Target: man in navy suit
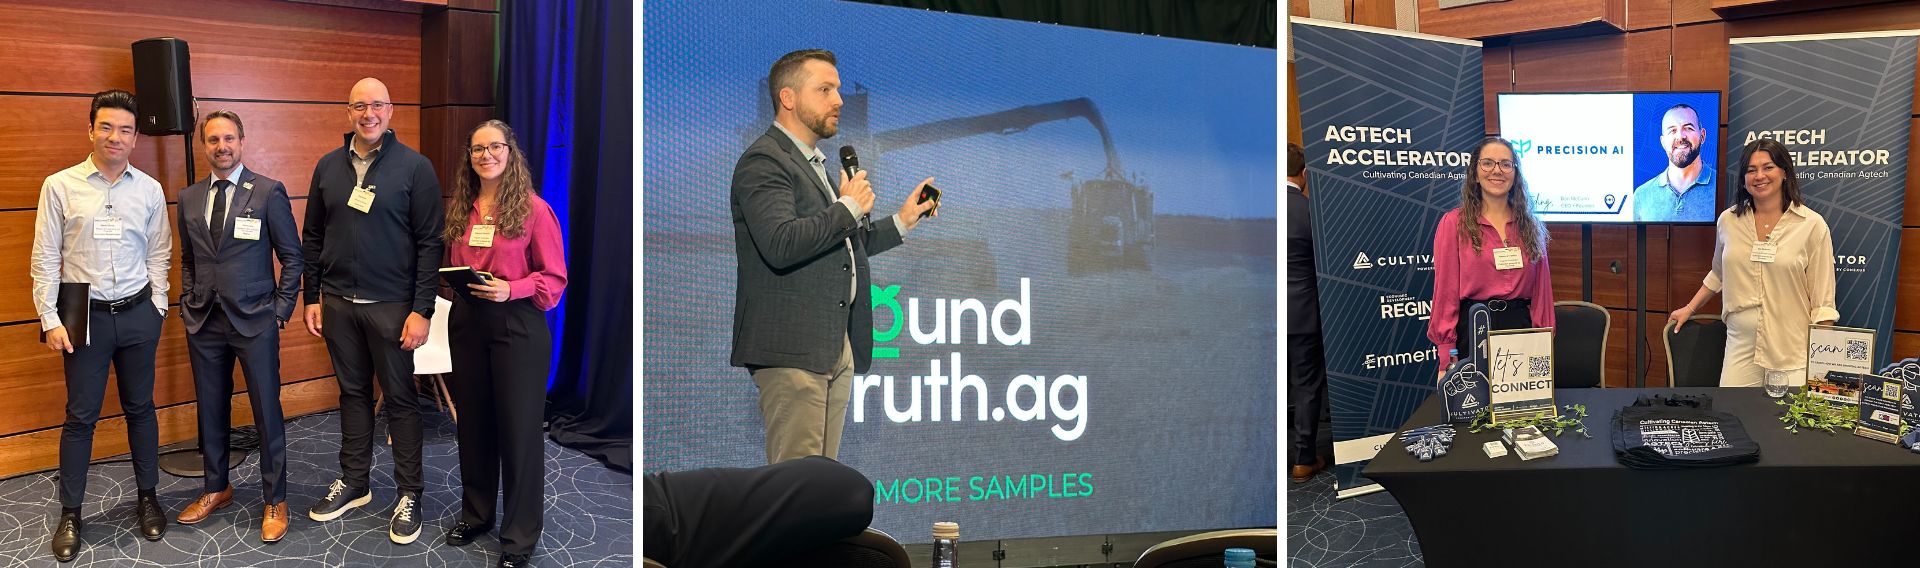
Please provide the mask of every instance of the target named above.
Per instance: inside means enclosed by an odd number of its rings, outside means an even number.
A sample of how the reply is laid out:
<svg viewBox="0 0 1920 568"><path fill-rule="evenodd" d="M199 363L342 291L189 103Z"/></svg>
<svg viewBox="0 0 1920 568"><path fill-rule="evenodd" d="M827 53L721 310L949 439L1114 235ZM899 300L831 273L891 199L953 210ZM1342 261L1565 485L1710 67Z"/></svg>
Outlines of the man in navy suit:
<svg viewBox="0 0 1920 568"><path fill-rule="evenodd" d="M187 187L179 196L178 224L184 246L181 302L197 396L199 439L205 462L204 493L181 512L177 521L188 526L199 522L233 501L228 468L228 445L235 360L240 362L260 439L264 505L261 540L277 542L287 530L284 422L279 399L279 330L292 315L304 263L299 235L284 184L242 166L244 128L239 115L222 109L209 114L201 124L200 137L213 176ZM274 260L277 255L281 268L276 285Z"/></svg>
<svg viewBox="0 0 1920 568"><path fill-rule="evenodd" d="M749 146L737 163L731 187L730 207L735 231L738 273L730 364L746 368L759 389L768 464L811 455L837 456L853 374L869 370L873 340L868 257L902 244L905 236L938 201L918 202L931 177L920 182L894 215L862 221L874 206L875 195L865 172L844 172L838 185L829 180L826 154L816 145L838 133L840 80L834 55L826 50L800 50L782 56L770 70L768 86L776 122Z"/></svg>

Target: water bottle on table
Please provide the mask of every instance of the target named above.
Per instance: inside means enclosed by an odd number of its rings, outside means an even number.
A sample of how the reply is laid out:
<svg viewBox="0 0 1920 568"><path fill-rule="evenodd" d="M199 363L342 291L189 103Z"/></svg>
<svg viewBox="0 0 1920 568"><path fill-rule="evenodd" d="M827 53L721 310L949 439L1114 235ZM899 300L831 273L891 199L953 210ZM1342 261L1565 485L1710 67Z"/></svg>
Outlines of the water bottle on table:
<svg viewBox="0 0 1920 568"><path fill-rule="evenodd" d="M933 530L933 557L931 567L936 568L954 568L958 566L957 553L957 543L959 539L959 531L957 523L949 522L935 522Z"/></svg>
<svg viewBox="0 0 1920 568"><path fill-rule="evenodd" d="M1224 564L1225 568L1255 568L1255 551L1245 548L1230 548L1225 550L1224 554L1225 562Z"/></svg>

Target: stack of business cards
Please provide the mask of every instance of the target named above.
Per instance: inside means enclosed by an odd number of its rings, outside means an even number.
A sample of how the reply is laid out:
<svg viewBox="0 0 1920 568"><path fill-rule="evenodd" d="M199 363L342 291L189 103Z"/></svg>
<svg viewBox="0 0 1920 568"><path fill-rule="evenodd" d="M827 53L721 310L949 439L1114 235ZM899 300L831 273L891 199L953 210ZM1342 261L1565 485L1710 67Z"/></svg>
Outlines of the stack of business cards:
<svg viewBox="0 0 1920 568"><path fill-rule="evenodd" d="M1523 460L1529 460L1551 456L1558 454L1558 447L1536 427L1528 427L1503 429L1502 439L1513 447L1515 453Z"/></svg>

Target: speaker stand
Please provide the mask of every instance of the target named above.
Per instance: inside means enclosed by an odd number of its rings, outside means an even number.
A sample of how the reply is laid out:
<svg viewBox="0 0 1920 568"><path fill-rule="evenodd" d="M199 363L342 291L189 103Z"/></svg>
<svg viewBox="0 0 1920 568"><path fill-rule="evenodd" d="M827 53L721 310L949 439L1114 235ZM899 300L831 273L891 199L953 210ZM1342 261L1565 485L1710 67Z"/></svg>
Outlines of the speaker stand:
<svg viewBox="0 0 1920 568"><path fill-rule="evenodd" d="M204 455L197 449L190 448L166 453L159 456L159 465L162 470L176 477L204 477L206 473L204 466ZM230 471L243 463L250 454L246 451L230 449L228 453L228 467Z"/></svg>

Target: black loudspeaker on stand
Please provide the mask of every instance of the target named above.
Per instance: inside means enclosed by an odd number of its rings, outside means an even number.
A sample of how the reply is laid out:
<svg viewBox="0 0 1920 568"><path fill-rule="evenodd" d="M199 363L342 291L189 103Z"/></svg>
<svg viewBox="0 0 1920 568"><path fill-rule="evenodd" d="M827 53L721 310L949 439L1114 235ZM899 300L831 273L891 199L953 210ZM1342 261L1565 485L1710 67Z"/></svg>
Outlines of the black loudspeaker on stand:
<svg viewBox="0 0 1920 568"><path fill-rule="evenodd" d="M132 44L136 94L140 114L137 118L139 133L151 136L190 134L194 129L193 91L191 83L188 45L184 40L170 37L141 39Z"/></svg>
<svg viewBox="0 0 1920 568"><path fill-rule="evenodd" d="M190 182L196 178L192 135L196 124L188 44L178 37L145 38L131 44L135 81L135 97L139 112L136 120L139 133L149 136L184 135L186 178ZM178 477L196 477L204 475L201 453L195 444L188 449L168 452L160 458L160 468ZM237 466L246 459L249 443L233 443L229 455L229 467ZM244 440L256 437L244 433L233 438Z"/></svg>

